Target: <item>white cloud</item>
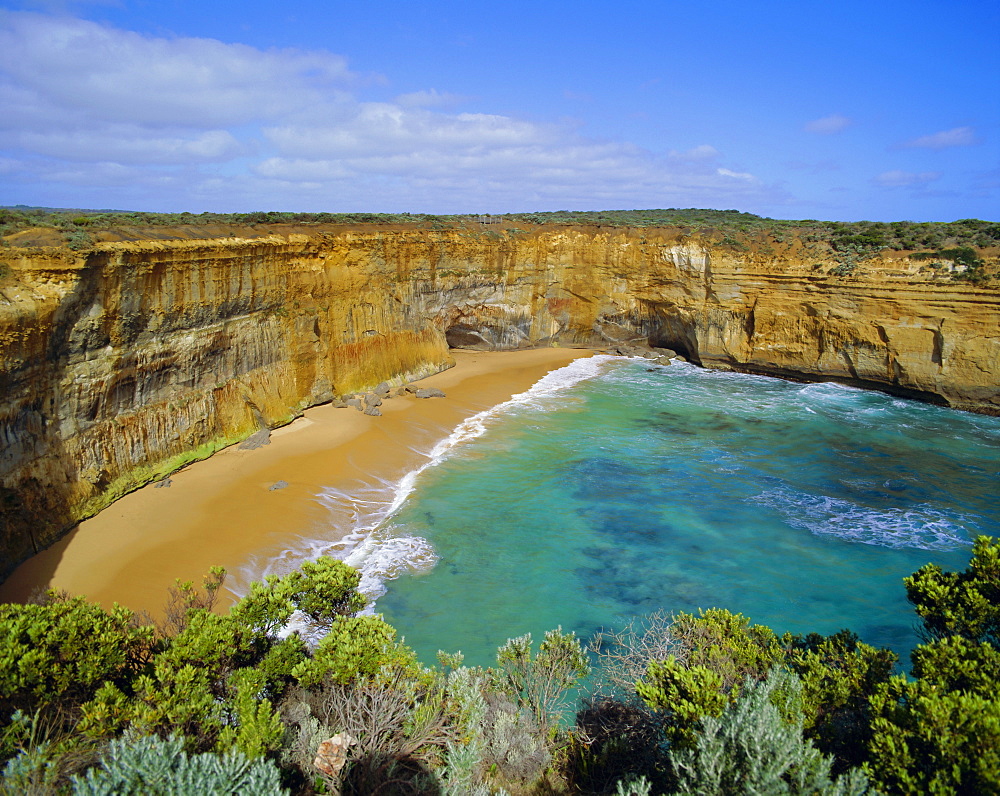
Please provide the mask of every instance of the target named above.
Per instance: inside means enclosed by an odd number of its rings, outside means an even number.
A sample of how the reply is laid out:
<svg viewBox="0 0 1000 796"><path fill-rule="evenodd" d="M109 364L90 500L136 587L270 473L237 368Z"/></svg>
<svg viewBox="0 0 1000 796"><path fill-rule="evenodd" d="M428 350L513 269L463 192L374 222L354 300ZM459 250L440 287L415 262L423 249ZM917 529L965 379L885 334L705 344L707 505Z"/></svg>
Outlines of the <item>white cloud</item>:
<svg viewBox="0 0 1000 796"><path fill-rule="evenodd" d="M352 78L344 58L327 53L287 49L264 51L248 46L198 38L156 38L104 26L89 21L27 13L4 12L0 18L0 72L6 81L31 96L39 113L54 107L93 119L154 125L216 127L246 123L263 118L276 118L323 98L323 92L331 87L347 85Z"/></svg>
<svg viewBox="0 0 1000 796"><path fill-rule="evenodd" d="M717 173L722 176L737 179L749 181L757 181L757 178L753 174L742 172L737 172L723 168L717 168Z"/></svg>
<svg viewBox="0 0 1000 796"><path fill-rule="evenodd" d="M733 203L750 197L786 198L749 175L656 156L630 144L580 140L557 146L541 143L478 149L470 147L453 151L429 149L384 154L322 159L276 157L265 160L254 170L258 176L284 185L316 181L344 196L364 189L390 191L396 202L410 197L400 208L435 210L427 205L428 198L437 197L437 211L455 211L481 205L487 195L494 211L558 205L569 208L631 205L638 194L657 206Z"/></svg>
<svg viewBox="0 0 1000 796"><path fill-rule="evenodd" d="M265 136L279 154L261 161L253 170L258 176L282 181L353 180L356 184L376 180L403 180L453 201L456 190L464 192L475 186L494 195L523 193L540 196L560 196L563 203L579 198L592 203L598 190L621 201L644 191L657 199L688 196L694 190L721 196L734 189L734 180L757 183L755 176L714 167L720 152L707 143L662 157L627 142L597 141L580 136L568 126L543 125L499 115L442 113L421 108L404 108L391 103L360 103L341 106L320 123L305 122L264 129Z"/></svg>
<svg viewBox="0 0 1000 796"><path fill-rule="evenodd" d="M184 164L226 161L251 151L247 144L241 144L230 132L223 130L196 132L182 131L172 135L155 135L134 125L114 125L101 130L0 131L0 146L15 147L38 154L63 159L95 162L112 160L124 164Z"/></svg>
<svg viewBox="0 0 1000 796"><path fill-rule="evenodd" d="M657 206L732 206L752 198L781 203L787 196L748 174L723 167L721 153L708 143L662 155L624 141L595 140L582 135L572 122L537 123L504 115L450 111L464 99L433 88L401 95L391 102L368 102L354 94L365 88L337 54L290 49L264 50L207 39L151 37L73 18L0 11L0 160L12 203L44 186L62 186L64 197L91 196L89 206L172 207L176 209L401 209L454 212L482 206L486 196L495 210L532 207Z"/></svg>
<svg viewBox="0 0 1000 796"><path fill-rule="evenodd" d="M817 119L813 120L805 124L804 129L809 132L826 135L835 134L841 132L853 124L853 121L848 117L836 113Z"/></svg>
<svg viewBox="0 0 1000 796"><path fill-rule="evenodd" d="M433 150L459 151L470 148L484 151L492 148L552 141L556 135L540 126L498 115L476 114L449 115L418 108L408 109L389 103L359 103L342 106L334 118L323 124L301 123L265 129L265 136L282 154L303 157L327 158L365 154L382 156L394 154Z"/></svg>
<svg viewBox="0 0 1000 796"><path fill-rule="evenodd" d="M942 176L941 172L925 172L917 173L898 170L892 170L881 173L874 178L874 182L879 185L886 187L915 187L924 185L937 180Z"/></svg>
<svg viewBox="0 0 1000 796"><path fill-rule="evenodd" d="M904 147L938 150L955 147L975 145L979 142L973 128L966 126L943 131L913 139L903 144Z"/></svg>

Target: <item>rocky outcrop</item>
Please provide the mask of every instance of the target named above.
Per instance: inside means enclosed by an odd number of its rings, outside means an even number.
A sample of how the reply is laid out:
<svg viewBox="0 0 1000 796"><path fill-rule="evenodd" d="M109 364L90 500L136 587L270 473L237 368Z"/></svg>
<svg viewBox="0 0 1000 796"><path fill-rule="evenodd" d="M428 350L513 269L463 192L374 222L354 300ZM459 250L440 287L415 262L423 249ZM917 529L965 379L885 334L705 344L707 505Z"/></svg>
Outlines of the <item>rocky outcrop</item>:
<svg viewBox="0 0 1000 796"><path fill-rule="evenodd" d="M290 420L305 407L359 391L387 390L449 366L449 345L497 350L550 344L612 346L641 341L669 349L703 365L802 378L834 378L985 413L1000 414L997 373L1000 368L1000 290L953 281L906 257L871 259L845 277L800 241L764 250L736 250L668 230L545 228L527 234L469 230L277 228L269 233L202 240L105 241L84 254L55 249L1 249L0 260L0 553L3 572L126 492L223 447Z"/></svg>

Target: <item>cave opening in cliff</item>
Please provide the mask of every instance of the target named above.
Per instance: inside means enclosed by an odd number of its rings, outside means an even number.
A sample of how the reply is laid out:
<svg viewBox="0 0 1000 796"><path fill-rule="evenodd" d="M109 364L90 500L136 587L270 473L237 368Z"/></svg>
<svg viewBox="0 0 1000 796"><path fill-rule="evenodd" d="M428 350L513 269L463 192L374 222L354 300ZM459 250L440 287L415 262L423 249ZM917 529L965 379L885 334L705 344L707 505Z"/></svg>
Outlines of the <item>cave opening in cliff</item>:
<svg viewBox="0 0 1000 796"><path fill-rule="evenodd" d="M674 307L666 307L662 305L654 305L647 308L648 315L642 324L643 331L647 334L648 343L651 347L669 349L695 364L702 365L698 340L698 332L694 321L686 317Z"/></svg>
<svg viewBox="0 0 1000 796"><path fill-rule="evenodd" d="M491 339L484 335L484 330L464 323L457 323L445 329L445 337L449 348L456 349L491 350L496 348Z"/></svg>
<svg viewBox="0 0 1000 796"><path fill-rule="evenodd" d="M683 336L668 334L657 334L655 335L650 335L648 342L651 347L658 348L668 349L673 351L688 361L700 366L702 364L698 352L697 343L693 344Z"/></svg>

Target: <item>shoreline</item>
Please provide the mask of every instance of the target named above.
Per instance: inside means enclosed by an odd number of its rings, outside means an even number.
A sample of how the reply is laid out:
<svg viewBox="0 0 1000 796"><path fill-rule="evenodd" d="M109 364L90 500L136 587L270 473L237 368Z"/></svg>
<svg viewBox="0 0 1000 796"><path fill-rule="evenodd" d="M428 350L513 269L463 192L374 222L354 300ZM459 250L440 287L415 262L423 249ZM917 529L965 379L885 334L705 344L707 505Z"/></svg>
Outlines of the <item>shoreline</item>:
<svg viewBox="0 0 1000 796"><path fill-rule="evenodd" d="M292 423L271 432L269 445L246 451L235 445L171 474L168 487L153 483L129 494L81 524L59 542L22 563L0 587L0 602L25 601L36 588L59 588L109 607L115 603L159 617L175 579L199 582L212 566L225 566L230 575L223 601L234 601L233 581L242 580L249 562L279 559L294 538L315 538L332 545L355 530L359 512L347 501L336 507L319 499L324 489L361 500L366 492L384 491L425 462L431 449L466 419L530 388L548 373L594 352L588 349L545 348L502 352L453 351L456 366L414 383L443 390L446 398L419 399L411 395L384 400L381 417L369 417L354 409L339 409L329 405L313 407Z"/></svg>

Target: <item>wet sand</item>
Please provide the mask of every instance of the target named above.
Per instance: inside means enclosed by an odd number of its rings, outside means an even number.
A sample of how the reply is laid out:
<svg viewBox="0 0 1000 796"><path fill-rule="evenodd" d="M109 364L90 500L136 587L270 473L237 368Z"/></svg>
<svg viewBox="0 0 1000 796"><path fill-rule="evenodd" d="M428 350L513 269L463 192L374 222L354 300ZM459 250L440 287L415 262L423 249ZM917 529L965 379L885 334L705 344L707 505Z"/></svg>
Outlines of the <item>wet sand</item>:
<svg viewBox="0 0 1000 796"><path fill-rule="evenodd" d="M150 485L128 495L80 526L57 544L22 564L0 588L0 601L24 601L36 587L63 589L110 606L114 603L159 615L174 579L198 581L212 566L220 565L235 573L252 559L262 561L280 555L291 538L317 534L328 540L353 529L353 511L347 506L335 511L315 499L325 487L350 495L393 484L427 460L426 454L463 420L528 389L545 374L591 352L582 350L549 348L514 352L455 352L456 367L419 381L419 386L443 389L447 398L398 397L383 401L381 417L368 417L353 409L336 409L327 405L306 410L304 417L272 433L270 444L250 451L233 446L171 475L169 488ZM287 488L269 489L280 481L288 482Z"/></svg>

